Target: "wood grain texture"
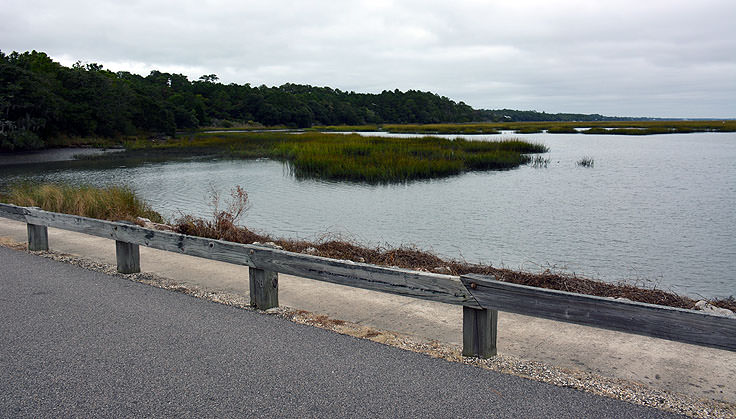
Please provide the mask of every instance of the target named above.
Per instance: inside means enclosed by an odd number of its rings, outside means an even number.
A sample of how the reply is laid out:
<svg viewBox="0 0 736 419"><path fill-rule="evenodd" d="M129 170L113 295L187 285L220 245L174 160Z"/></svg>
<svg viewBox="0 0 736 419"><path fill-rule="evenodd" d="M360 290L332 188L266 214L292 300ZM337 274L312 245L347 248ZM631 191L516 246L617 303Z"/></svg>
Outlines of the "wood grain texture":
<svg viewBox="0 0 736 419"><path fill-rule="evenodd" d="M126 274L137 273L141 272L140 265L140 258L139 245L124 242L116 240L116 252L117 268L118 272Z"/></svg>
<svg viewBox="0 0 736 419"><path fill-rule="evenodd" d="M25 222L26 220L25 215L26 217L27 212L26 208L8 204L4 204L0 203L0 216L17 221Z"/></svg>
<svg viewBox="0 0 736 419"><path fill-rule="evenodd" d="M722 349L736 352L736 319L706 314L696 311L642 303L616 300L611 298L598 297L501 282L486 276L470 274L460 278L482 307L503 311L636 334Z"/></svg>
<svg viewBox="0 0 736 419"><path fill-rule="evenodd" d="M481 308L459 279L453 276L371 265L295 253L269 248L190 236L169 232L147 229L139 226L44 211L37 209L0 204L0 216L16 219L21 214L23 218L19 221L63 229L178 253L236 264L338 284L469 307Z"/></svg>
<svg viewBox="0 0 736 419"><path fill-rule="evenodd" d="M27 228L28 250L33 251L49 251L48 236L48 228L44 225L37 225L28 223Z"/></svg>
<svg viewBox="0 0 736 419"><path fill-rule="evenodd" d="M470 357L490 358L497 354L497 334L498 310L478 309L467 307L463 307L463 344L462 355Z"/></svg>
<svg viewBox="0 0 736 419"><path fill-rule="evenodd" d="M262 247L248 246L253 265L262 269L343 285L407 296L457 305L465 305L480 308L457 277L395 268L388 268L342 260L338 260L289 252Z"/></svg>
<svg viewBox="0 0 736 419"><path fill-rule="evenodd" d="M251 305L261 310L266 310L274 307L278 307L278 273L255 268L249 268L250 302Z"/></svg>

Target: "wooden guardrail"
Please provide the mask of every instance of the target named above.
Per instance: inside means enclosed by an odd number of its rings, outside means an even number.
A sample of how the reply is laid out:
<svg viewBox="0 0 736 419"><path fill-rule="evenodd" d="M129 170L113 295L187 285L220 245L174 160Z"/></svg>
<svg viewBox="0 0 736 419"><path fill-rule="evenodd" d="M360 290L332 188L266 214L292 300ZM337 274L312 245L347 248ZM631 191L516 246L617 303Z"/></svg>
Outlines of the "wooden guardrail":
<svg viewBox="0 0 736 419"><path fill-rule="evenodd" d="M377 291L463 306L463 356L489 357L496 355L496 341L498 310L655 337L727 350L736 351L736 319L706 314L701 312L523 286L499 281L490 276L466 275L461 277L385 267L290 252L266 247L222 241L144 228L130 223L105 221L0 203L0 216L27 223L29 250L48 250L48 226L116 240L117 268L122 273L140 272L139 245L249 267L250 303L260 309L267 309L278 305L278 273L286 274Z"/></svg>

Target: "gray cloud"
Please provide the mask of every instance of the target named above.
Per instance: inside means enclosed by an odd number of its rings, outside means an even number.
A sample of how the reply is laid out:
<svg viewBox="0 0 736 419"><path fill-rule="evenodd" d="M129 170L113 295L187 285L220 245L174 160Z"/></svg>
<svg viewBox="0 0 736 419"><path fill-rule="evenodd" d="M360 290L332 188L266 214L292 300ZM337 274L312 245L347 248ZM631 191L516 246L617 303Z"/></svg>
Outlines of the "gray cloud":
<svg viewBox="0 0 736 419"><path fill-rule="evenodd" d="M273 0L269 2L243 1L33 1L5 0L0 13L0 47L4 51L38 49L67 64L78 60L100 63L111 69L147 73L152 69L184 73L193 79L204 73L217 73L223 82L277 85L287 82L327 85L345 90L378 91L397 88L430 90L480 108L511 108L643 116L736 117L736 6L731 0L689 1L526 1L502 2L470 1L301 1Z"/></svg>

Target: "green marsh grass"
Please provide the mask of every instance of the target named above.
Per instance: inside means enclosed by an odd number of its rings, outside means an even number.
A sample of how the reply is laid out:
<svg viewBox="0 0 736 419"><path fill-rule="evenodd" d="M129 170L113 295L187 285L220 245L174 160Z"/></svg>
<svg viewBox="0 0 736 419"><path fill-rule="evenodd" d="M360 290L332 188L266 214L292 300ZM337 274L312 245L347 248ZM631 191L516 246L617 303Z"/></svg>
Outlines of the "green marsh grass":
<svg viewBox="0 0 736 419"><path fill-rule="evenodd" d="M578 132L575 126L571 125L563 124L565 125L555 125L547 127L547 132L553 134L561 134L559 133L566 134L574 134Z"/></svg>
<svg viewBox="0 0 736 419"><path fill-rule="evenodd" d="M310 130L316 131L335 132L365 132L380 131L381 129L379 125L334 125L332 126L313 126Z"/></svg>
<svg viewBox="0 0 736 419"><path fill-rule="evenodd" d="M510 169L526 163L531 159L527 154L546 152L545 146L514 139L493 142L433 137L396 138L390 137L367 137L356 134L333 134L316 132L292 133L259 132L255 133L223 133L199 134L155 144L138 142L127 145L131 150L150 149L177 152L185 150L191 154L212 154L240 158L268 157L284 161L296 177L376 183L401 182L410 180L443 177L458 174L466 171Z"/></svg>
<svg viewBox="0 0 736 419"><path fill-rule="evenodd" d="M286 160L296 177L311 177L368 182L391 182L449 176L472 170L510 169L526 163L530 158L524 154L545 151L544 146L513 140L494 142L471 141L460 139L452 140L434 137L397 138L375 137L365 137L358 135L345 135L319 138L308 142L282 143L276 147L274 156Z"/></svg>
<svg viewBox="0 0 736 419"><path fill-rule="evenodd" d="M33 206L49 211L115 221L120 220L136 221L138 217L147 218L154 222L160 223L164 221L160 214L154 211L128 187L122 186L111 186L102 188L89 186L75 186L63 184L43 183L45 184L21 183L10 186L8 193L0 197L1 201L21 206Z"/></svg>
<svg viewBox="0 0 736 419"><path fill-rule="evenodd" d="M655 120L651 121L582 121L562 122L556 121L465 123L429 124L395 124L352 126L322 126L313 128L323 131L383 131L391 133L432 134L461 134L465 135L484 134L488 135L497 134L501 131L514 131L518 134L540 133L546 130L551 133L574 133L620 135L645 135L675 133L710 132L736 132L736 120ZM583 129L579 132L576 128Z"/></svg>
<svg viewBox="0 0 736 419"><path fill-rule="evenodd" d="M382 129L387 132L394 133L425 134L463 134L467 135L486 134L486 135L499 134L498 127L494 124L479 123L475 124L391 124L383 125Z"/></svg>

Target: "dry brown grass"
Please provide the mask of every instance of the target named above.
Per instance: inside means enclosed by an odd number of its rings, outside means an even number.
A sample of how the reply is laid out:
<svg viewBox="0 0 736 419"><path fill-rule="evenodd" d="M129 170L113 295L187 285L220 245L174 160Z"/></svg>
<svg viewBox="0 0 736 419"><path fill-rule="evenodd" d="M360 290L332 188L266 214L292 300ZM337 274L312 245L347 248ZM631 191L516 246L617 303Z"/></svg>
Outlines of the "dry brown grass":
<svg viewBox="0 0 736 419"><path fill-rule="evenodd" d="M314 242L273 238L267 235L255 233L244 227L239 227L226 217L213 220L207 220L186 216L179 220L173 228L180 233L248 244L256 242L273 242L288 251L370 264L403 268L414 270L437 272L439 267L445 273L456 275L472 273L495 276L497 280L518 284L603 297L624 298L634 301L690 309L694 307L697 300L659 289L648 289L625 283L614 284L546 270L540 273L523 272L454 260L447 261L431 253L413 247L385 248L381 247L369 248L344 240L326 240ZM733 298L710 301L714 305L736 311L736 302Z"/></svg>

